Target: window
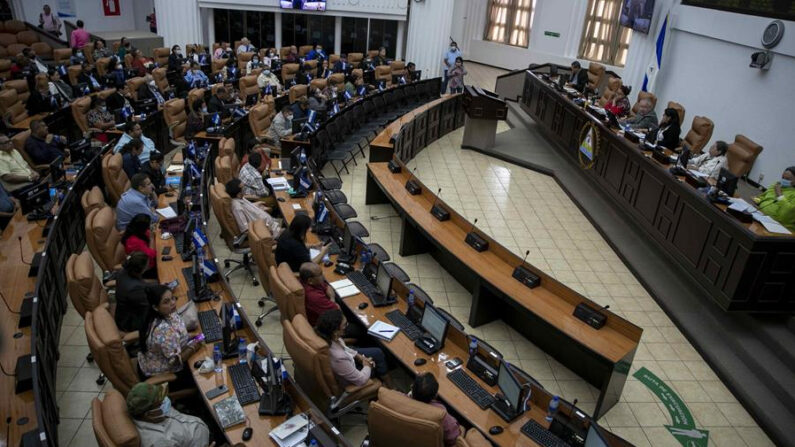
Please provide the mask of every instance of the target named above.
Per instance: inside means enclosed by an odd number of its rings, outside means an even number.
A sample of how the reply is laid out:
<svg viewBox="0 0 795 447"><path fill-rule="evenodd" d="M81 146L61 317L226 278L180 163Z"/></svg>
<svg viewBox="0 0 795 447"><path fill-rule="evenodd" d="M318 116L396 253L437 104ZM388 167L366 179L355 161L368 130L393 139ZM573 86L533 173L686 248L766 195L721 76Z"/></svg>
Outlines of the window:
<svg viewBox="0 0 795 447"><path fill-rule="evenodd" d="M282 46L288 46L293 45L300 46L309 44L309 39L307 25L307 15L303 14L282 14Z"/></svg>
<svg viewBox="0 0 795 447"><path fill-rule="evenodd" d="M316 42L322 45L325 51L330 54L334 51L335 38L335 17L326 15L309 15L308 23L309 39L305 44L313 44Z"/></svg>
<svg viewBox="0 0 795 447"><path fill-rule="evenodd" d="M368 39L368 50L378 50L381 46L385 47L388 58L394 58L396 50L397 28L397 21L391 20L370 19L370 27Z"/></svg>
<svg viewBox="0 0 795 447"><path fill-rule="evenodd" d="M343 17L341 25L342 29L341 36L341 52L346 54L351 53L366 53L367 49L368 18L363 18Z"/></svg>
<svg viewBox="0 0 795 447"><path fill-rule="evenodd" d="M298 47L305 45L310 45L316 42L322 44L328 52L333 52L334 44L335 20L334 16L320 15L296 14L287 13L282 15L282 45L287 46L294 45Z"/></svg>
<svg viewBox="0 0 795 447"><path fill-rule="evenodd" d="M632 32L630 28L620 26L619 21L622 4L622 0L589 0L584 26L583 34L580 46L579 57L589 60L616 66L624 66L625 64Z"/></svg>
<svg viewBox="0 0 795 447"><path fill-rule="evenodd" d="M274 47L275 43L275 18L274 13L270 12L246 11L237 10L215 9L214 14L215 42L228 41L231 45L234 41L239 40L243 37L248 37L252 44L258 48Z"/></svg>
<svg viewBox="0 0 795 447"><path fill-rule="evenodd" d="M521 47L527 47L529 44L530 27L532 23L535 9L536 0L490 0L487 26L484 37L485 40Z"/></svg>

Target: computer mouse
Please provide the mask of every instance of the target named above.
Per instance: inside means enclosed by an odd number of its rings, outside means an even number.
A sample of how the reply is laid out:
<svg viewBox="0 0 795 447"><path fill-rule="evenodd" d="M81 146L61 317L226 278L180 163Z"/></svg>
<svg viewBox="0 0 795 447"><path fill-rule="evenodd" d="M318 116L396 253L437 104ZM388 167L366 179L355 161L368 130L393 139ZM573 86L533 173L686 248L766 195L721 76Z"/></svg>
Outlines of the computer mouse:
<svg viewBox="0 0 795 447"><path fill-rule="evenodd" d="M503 428L500 426L493 426L489 429L489 433L493 435L497 435L503 432Z"/></svg>
<svg viewBox="0 0 795 447"><path fill-rule="evenodd" d="M364 309L370 305L366 302L363 302L358 305L358 309Z"/></svg>
<svg viewBox="0 0 795 447"><path fill-rule="evenodd" d="M249 427L246 427L243 432L242 435L242 440L244 441L248 441L252 438L253 432L253 428Z"/></svg>
<svg viewBox="0 0 795 447"><path fill-rule="evenodd" d="M164 232L162 233L161 234L161 239L163 240L167 240L171 238L172 236L172 234L168 232Z"/></svg>
<svg viewBox="0 0 795 447"><path fill-rule="evenodd" d="M162 261L169 261L173 259L173 257L169 255L163 255L161 258Z"/></svg>
<svg viewBox="0 0 795 447"><path fill-rule="evenodd" d="M414 361L414 365L417 366L421 366L427 363L426 359L422 358L419 358Z"/></svg>
<svg viewBox="0 0 795 447"><path fill-rule="evenodd" d="M197 360L193 365L195 369L199 369L202 365L203 364L203 360Z"/></svg>
<svg viewBox="0 0 795 447"><path fill-rule="evenodd" d="M277 200L280 202L285 202L286 200L286 199L282 197L278 197Z"/></svg>

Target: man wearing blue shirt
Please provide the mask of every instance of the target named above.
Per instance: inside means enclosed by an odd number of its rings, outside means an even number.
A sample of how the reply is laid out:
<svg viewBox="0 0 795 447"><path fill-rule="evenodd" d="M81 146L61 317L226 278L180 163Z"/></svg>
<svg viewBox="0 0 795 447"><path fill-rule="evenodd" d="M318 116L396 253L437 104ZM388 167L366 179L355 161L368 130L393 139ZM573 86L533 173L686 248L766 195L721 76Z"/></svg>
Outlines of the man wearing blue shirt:
<svg viewBox="0 0 795 447"><path fill-rule="evenodd" d="M118 153L124 145L135 139L140 139L144 145L143 151L138 158L141 164L144 165L148 162L151 153L157 151L154 141L142 134L141 123L130 121L125 124L125 132L119 139L113 150L114 153Z"/></svg>
<svg viewBox="0 0 795 447"><path fill-rule="evenodd" d="M322 45L315 43L312 50L306 55L306 60L327 59L327 54L322 50Z"/></svg>
<svg viewBox="0 0 795 447"><path fill-rule="evenodd" d="M442 60L443 64L443 75L441 95L447 91L448 81L448 75L447 77L448 70L454 68L456 57L462 57L462 54L459 49L456 42L452 41L451 40L450 47L444 55Z"/></svg>
<svg viewBox="0 0 795 447"><path fill-rule="evenodd" d="M190 63L190 68L186 74L184 78L190 89L202 85L209 85L209 80L205 73L201 71L199 64L194 61Z"/></svg>
<svg viewBox="0 0 795 447"><path fill-rule="evenodd" d="M133 176L131 180L131 186L127 191L123 193L117 205L116 210L117 215L116 224L116 228L120 231L124 231L133 217L139 214L145 214L150 216L153 222L157 222L159 217L155 211L156 201L153 184L147 175L142 173L138 173Z"/></svg>
<svg viewBox="0 0 795 447"><path fill-rule="evenodd" d="M66 142L65 138L49 134L49 130L47 124L41 120L32 120L30 126L30 135L26 140L24 144L24 149L34 164L49 164L59 157L65 157L66 153L57 148L57 144Z"/></svg>

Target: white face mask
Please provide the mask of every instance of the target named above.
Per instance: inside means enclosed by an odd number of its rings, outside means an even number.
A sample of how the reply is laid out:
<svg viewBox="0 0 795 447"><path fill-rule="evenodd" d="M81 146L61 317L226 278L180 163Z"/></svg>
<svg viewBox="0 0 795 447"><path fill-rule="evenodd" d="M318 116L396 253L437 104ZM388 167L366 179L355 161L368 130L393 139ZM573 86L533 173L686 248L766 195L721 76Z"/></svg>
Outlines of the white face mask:
<svg viewBox="0 0 795 447"><path fill-rule="evenodd" d="M259 62L259 60L257 59L252 59L252 64L258 64Z"/></svg>
<svg viewBox="0 0 795 447"><path fill-rule="evenodd" d="M99 109L103 113L107 111L107 107L105 106L100 106Z"/></svg>
<svg viewBox="0 0 795 447"><path fill-rule="evenodd" d="M77 53L76 51L76 56L79 57L83 57L83 55L82 51L78 51Z"/></svg>
<svg viewBox="0 0 795 447"><path fill-rule="evenodd" d="M150 80L149 82L148 80L148 85L153 88L157 87L156 86L156 84L154 80Z"/></svg>
<svg viewBox="0 0 795 447"><path fill-rule="evenodd" d="M271 72L269 71L271 70L263 70L263 72L262 72L265 76L269 76Z"/></svg>
<svg viewBox="0 0 795 447"><path fill-rule="evenodd" d="M207 107L202 107L201 112L203 113L207 113L208 111Z"/></svg>

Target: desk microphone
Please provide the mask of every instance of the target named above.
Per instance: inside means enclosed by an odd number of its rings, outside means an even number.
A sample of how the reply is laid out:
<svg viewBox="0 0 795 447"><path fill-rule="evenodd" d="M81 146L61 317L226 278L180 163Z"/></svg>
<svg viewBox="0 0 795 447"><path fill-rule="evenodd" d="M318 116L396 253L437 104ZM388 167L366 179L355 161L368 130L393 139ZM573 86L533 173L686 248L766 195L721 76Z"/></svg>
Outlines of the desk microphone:
<svg viewBox="0 0 795 447"><path fill-rule="evenodd" d="M441 188L439 188L437 192L437 196L434 201L433 205L430 211L433 216L440 221L445 221L450 219L450 213L442 206L438 202L440 198Z"/></svg>
<svg viewBox="0 0 795 447"><path fill-rule="evenodd" d="M465 238L465 242L477 251L482 252L487 250L489 244L487 240L481 236L475 231L476 227L475 226L478 220L477 218L473 221L471 230L467 234Z"/></svg>
<svg viewBox="0 0 795 447"><path fill-rule="evenodd" d="M414 166L416 167L411 171L410 176L405 185L406 190L412 195L417 195L421 193L422 189L418 183L415 178L415 173L418 167Z"/></svg>
<svg viewBox="0 0 795 447"><path fill-rule="evenodd" d="M540 277L524 266L524 264L531 250L527 250L524 257L522 261L514 270L512 274L512 277L529 288L533 288L537 287L540 283Z"/></svg>

